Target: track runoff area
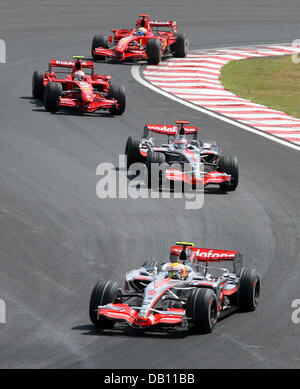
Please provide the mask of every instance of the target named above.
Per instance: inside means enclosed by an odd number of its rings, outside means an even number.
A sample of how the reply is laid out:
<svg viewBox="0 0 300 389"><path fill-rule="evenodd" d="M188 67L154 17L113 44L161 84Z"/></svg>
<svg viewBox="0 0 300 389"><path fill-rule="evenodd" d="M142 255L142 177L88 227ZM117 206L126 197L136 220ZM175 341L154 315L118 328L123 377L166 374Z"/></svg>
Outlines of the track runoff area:
<svg viewBox="0 0 300 389"><path fill-rule="evenodd" d="M254 45L245 47L238 47L222 48L192 51L184 58L170 58L162 62L157 66L134 66L131 71L133 78L140 83L149 88L173 100L238 127L264 137L293 149L300 150L300 120L287 114L241 98L224 89L219 79L221 74L221 68L230 61L256 57L262 57L284 55L294 55L296 60L300 50L298 46L293 44Z"/></svg>

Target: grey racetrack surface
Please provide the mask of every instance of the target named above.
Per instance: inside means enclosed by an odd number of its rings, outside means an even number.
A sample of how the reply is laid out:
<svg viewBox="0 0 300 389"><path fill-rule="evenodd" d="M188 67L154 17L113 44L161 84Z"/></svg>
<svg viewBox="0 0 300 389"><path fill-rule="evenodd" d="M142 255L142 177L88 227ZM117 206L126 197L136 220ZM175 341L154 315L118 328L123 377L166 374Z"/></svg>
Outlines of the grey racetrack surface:
<svg viewBox="0 0 300 389"><path fill-rule="evenodd" d="M0 324L0 368L295 368L300 368L300 326L291 322L292 301L300 297L299 237L300 233L300 160L298 152L195 111L161 96L137 83L130 75L131 65L97 64L96 71L111 74L115 83L124 83L127 94L127 110L121 118L104 115L49 114L31 98L31 78L34 70L45 70L50 58L68 59L73 55L90 55L91 39L96 32L109 32L111 28L133 26L138 13L149 13L156 18L177 20L180 29L189 35L191 49L292 41L300 35L298 1L241 1L235 0L189 1L77 1L12 1L2 0L0 6L0 37L7 42L7 64L0 64L0 296L7 304L7 325ZM168 257L168 247L177 239L194 240L204 247L216 247L241 250L247 264L258 269L264 279L260 305L254 313L236 314L220 322L212 335L198 336L135 335L131 333L115 332L97 333L89 323L88 306L91 290L98 279L122 279L123 274L146 259ZM116 162L128 136L141 134L145 122L170 123L179 118L187 119L201 128L202 139L215 139L224 149L236 154L239 160L241 178L238 190L227 195L207 193L203 209L194 211L184 209L184 200L99 200L96 195L96 166L102 162Z"/></svg>

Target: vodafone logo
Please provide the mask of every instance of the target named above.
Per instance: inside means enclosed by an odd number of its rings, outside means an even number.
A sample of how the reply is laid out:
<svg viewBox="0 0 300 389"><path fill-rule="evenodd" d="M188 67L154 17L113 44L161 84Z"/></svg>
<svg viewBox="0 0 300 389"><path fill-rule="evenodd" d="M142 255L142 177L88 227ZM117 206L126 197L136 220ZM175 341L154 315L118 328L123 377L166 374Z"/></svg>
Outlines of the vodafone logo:
<svg viewBox="0 0 300 389"><path fill-rule="evenodd" d="M225 259L231 260L235 258L236 252L225 252L221 250L207 249L201 249L199 248L192 252L192 256L193 258L197 258L199 260L212 259L210 260L217 259ZM178 255L179 255L182 249L177 247L172 249L173 254Z"/></svg>
<svg viewBox="0 0 300 389"><path fill-rule="evenodd" d="M153 131L159 132L168 133L172 134L177 131L177 127L175 126L168 126L164 125L162 126L149 125L148 128Z"/></svg>
<svg viewBox="0 0 300 389"><path fill-rule="evenodd" d="M224 253L213 250L205 251L201 251L199 248L195 253L196 257L200 259L204 258L209 259L209 258L214 259L220 258L225 259L232 259L235 257L235 253Z"/></svg>

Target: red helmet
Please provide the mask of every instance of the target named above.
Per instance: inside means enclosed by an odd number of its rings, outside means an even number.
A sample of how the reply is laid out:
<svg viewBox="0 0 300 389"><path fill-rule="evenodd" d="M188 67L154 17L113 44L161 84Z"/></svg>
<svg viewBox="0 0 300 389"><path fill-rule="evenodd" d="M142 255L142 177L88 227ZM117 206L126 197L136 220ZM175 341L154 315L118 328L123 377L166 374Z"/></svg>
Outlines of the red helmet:
<svg viewBox="0 0 300 389"><path fill-rule="evenodd" d="M75 72L74 75L74 80L79 81L83 81L85 78L85 73L81 70L79 70Z"/></svg>

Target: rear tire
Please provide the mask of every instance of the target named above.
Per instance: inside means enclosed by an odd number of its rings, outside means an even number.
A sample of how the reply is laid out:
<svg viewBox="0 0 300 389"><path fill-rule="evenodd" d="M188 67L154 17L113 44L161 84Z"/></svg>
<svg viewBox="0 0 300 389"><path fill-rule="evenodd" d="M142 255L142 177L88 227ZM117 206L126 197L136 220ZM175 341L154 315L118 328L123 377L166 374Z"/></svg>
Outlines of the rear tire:
<svg viewBox="0 0 300 389"><path fill-rule="evenodd" d="M220 185L220 189L222 190L229 191L233 191L237 189L239 177L238 164L237 158L234 156L229 155L225 154L221 154L219 158L219 162L218 163L219 167L219 171L231 175L231 179L229 183L221 183Z"/></svg>
<svg viewBox="0 0 300 389"><path fill-rule="evenodd" d="M132 164L137 163L139 162L144 164L146 159L146 158L141 155L139 149L140 151L139 146L141 139L137 137L133 137L129 136L127 140L125 148L125 154L127 157L127 170L129 169Z"/></svg>
<svg viewBox="0 0 300 389"><path fill-rule="evenodd" d="M63 87L62 89L62 84L58 82L49 82L46 87L45 89L44 96L44 104L46 111L52 112L56 112L60 109L59 102L60 96L62 95Z"/></svg>
<svg viewBox="0 0 300 389"><path fill-rule="evenodd" d="M178 34L177 37L176 41L171 47L172 52L174 57L178 57L181 58L186 57L188 50L188 46L189 46L187 37L183 34Z"/></svg>
<svg viewBox="0 0 300 389"><path fill-rule="evenodd" d="M105 36L99 35L95 35L93 39L92 44L91 52L93 59L98 60L105 60L105 56L100 55L96 55L94 52L95 48L101 47L102 48L108 48L108 40Z"/></svg>
<svg viewBox="0 0 300 389"><path fill-rule="evenodd" d="M148 64L153 65L158 65L161 60L162 53L161 43L159 39L148 39L146 47L147 54L148 56L147 60Z"/></svg>
<svg viewBox="0 0 300 389"><path fill-rule="evenodd" d="M92 292L90 300L89 311L90 319L93 324L98 328L103 329L112 329L116 321L105 318L97 318L97 310L99 305L105 305L109 303L113 303L117 301L120 296L122 292L120 287L119 287L118 283L110 281L99 281L95 286Z"/></svg>
<svg viewBox="0 0 300 389"><path fill-rule="evenodd" d="M164 153L159 152L155 152L149 151L147 155L146 162L145 161L147 172L147 184L148 188L152 188L153 183L151 179L151 175L154 169L153 168L152 164L156 164L160 165L165 163L166 161L166 157ZM164 172L159 169L159 180L158 178L159 189L161 189L163 180L163 176Z"/></svg>
<svg viewBox="0 0 300 389"><path fill-rule="evenodd" d="M126 106L126 99L125 90L123 86L110 85L108 94L108 98L111 99L115 99L119 105L118 107L113 107L109 108L109 112L114 115L120 115L124 113Z"/></svg>
<svg viewBox="0 0 300 389"><path fill-rule="evenodd" d="M261 283L259 273L255 270L251 270L245 267L241 272L239 288L238 293L238 303L241 310L249 312L255 310L257 306L260 294L260 285Z"/></svg>
<svg viewBox="0 0 300 389"><path fill-rule="evenodd" d="M213 330L217 321L217 312L218 304L216 295L212 289L204 288L200 288L198 289L194 289L188 299L186 309L186 313L187 317L191 318L192 325L192 329L199 333L211 333Z"/></svg>

